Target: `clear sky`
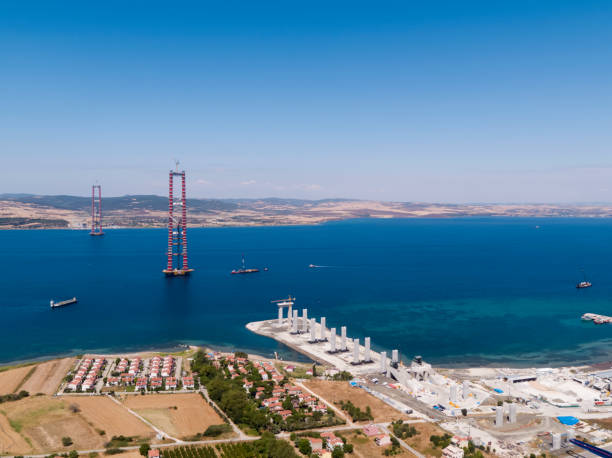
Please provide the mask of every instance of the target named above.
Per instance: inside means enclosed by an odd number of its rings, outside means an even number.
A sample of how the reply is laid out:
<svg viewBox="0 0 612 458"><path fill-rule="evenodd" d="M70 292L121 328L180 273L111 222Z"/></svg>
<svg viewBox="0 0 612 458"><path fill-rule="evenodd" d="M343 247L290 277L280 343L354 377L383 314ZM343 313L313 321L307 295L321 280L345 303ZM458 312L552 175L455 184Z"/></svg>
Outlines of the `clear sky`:
<svg viewBox="0 0 612 458"><path fill-rule="evenodd" d="M92 183L98 179L105 195L166 193L167 171L177 157L188 173L188 194L193 197L285 197L314 198L340 197L410 201L459 202L612 202L612 1L564 0L343 2L325 1L164 2L146 1L63 2L0 1L0 192L88 195Z"/></svg>

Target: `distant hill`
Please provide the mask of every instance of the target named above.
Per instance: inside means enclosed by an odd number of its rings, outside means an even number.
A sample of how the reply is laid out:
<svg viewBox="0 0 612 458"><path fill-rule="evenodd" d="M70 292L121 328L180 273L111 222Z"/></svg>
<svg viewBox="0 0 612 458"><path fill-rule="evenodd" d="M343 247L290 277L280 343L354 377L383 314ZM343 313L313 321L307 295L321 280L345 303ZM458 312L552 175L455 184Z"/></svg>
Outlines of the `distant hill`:
<svg viewBox="0 0 612 458"><path fill-rule="evenodd" d="M83 211L89 211L91 207L91 197L87 197L63 195L6 194L0 194L0 200L10 201L31 204L64 210ZM119 197L103 197L103 208L105 211L134 209L139 210L164 211L168 209L168 196L146 195L127 195ZM187 205L190 210L199 212L222 211L228 211L237 208L237 204L229 201L210 199L187 199Z"/></svg>
<svg viewBox="0 0 612 458"><path fill-rule="evenodd" d="M309 200L276 198L257 199L187 199L189 226L197 227L287 225L304 225L356 218L405 218L488 217L503 216L522 217L612 217L612 204L489 204L485 203L471 204L445 204L410 202L392 202L336 199ZM91 198L82 196L17 194L0 194L0 228L86 228L90 223ZM168 196L144 195L127 195L118 197L102 197L103 223L106 227L165 227L167 223Z"/></svg>

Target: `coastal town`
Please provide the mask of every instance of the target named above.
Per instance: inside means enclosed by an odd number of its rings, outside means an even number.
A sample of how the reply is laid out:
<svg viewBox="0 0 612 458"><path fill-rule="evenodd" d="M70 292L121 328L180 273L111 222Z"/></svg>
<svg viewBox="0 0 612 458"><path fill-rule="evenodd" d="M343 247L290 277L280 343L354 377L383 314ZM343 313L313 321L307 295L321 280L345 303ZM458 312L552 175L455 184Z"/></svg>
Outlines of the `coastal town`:
<svg viewBox="0 0 612 458"><path fill-rule="evenodd" d="M0 451L3 455L94 454L120 454L129 458L146 449L148 456L180 456L188 450L203 456L251 456L249 450L271 441L284 442L298 456L336 457L417 456L442 456L452 458L487 456L557 456L569 453L590 456L572 443L577 440L606 450L612 442L612 370L592 367L515 369L491 368L455 369L433 367L420 357L404 360L393 352L391 358L360 346L355 365L354 339L347 351L340 351L349 340L345 330L337 340L338 351L331 350L332 332L312 317L294 322L292 317L248 324L256 332L267 333L313 359L313 365L254 356L238 351L230 353L192 347L179 353L93 354L6 369L0 372L1 407L0 424Z"/></svg>

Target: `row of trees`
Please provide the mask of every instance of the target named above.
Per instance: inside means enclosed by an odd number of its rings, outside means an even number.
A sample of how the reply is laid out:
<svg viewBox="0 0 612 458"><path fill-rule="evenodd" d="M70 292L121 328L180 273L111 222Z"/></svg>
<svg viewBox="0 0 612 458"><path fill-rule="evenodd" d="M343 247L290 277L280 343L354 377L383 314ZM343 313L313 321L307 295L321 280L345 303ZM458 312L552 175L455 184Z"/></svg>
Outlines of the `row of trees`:
<svg viewBox="0 0 612 458"><path fill-rule="evenodd" d="M360 421L373 420L373 417L370 406L366 406L366 410L362 411L359 407L357 407L350 401L340 401L341 408L345 411L351 416L353 421Z"/></svg>
<svg viewBox="0 0 612 458"><path fill-rule="evenodd" d="M26 397L29 396L29 392L24 390L22 390L18 393L14 393L2 395L0 397L0 403L8 402L13 401L17 401Z"/></svg>

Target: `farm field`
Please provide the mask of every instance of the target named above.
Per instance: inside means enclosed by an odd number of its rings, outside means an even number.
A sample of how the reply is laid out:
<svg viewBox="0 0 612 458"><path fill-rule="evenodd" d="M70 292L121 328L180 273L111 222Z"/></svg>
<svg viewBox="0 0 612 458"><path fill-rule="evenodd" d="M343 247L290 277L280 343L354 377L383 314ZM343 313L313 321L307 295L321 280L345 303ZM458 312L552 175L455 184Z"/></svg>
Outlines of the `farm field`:
<svg viewBox="0 0 612 458"><path fill-rule="evenodd" d="M129 450L131 451L126 451L120 454L115 455L115 458L141 458L142 456L139 452L138 450Z"/></svg>
<svg viewBox="0 0 612 458"><path fill-rule="evenodd" d="M223 421L198 393L189 393L187 394L155 394L143 396L132 395L123 398L123 404L137 412L153 424L173 436L181 438L204 432L211 425L222 424Z"/></svg>
<svg viewBox="0 0 612 458"><path fill-rule="evenodd" d="M65 358L48 361L38 364L35 370L26 382L20 387L32 394L42 393L50 395L54 394L68 371L75 362L75 358Z"/></svg>
<svg viewBox="0 0 612 458"><path fill-rule="evenodd" d="M86 421L98 431L105 431L104 439L109 440L113 436L137 436L140 438L152 438L156 432L139 419L130 413L123 407L112 400L104 396L64 396L63 398L69 406L77 406L80 414Z"/></svg>
<svg viewBox="0 0 612 458"><path fill-rule="evenodd" d="M390 421L400 419L408 419L409 416L393 408L382 401L366 392L362 389L353 387L347 382L338 381L312 380L303 383L305 386L326 400L335 404L341 401L351 401L354 405L364 411L368 405L370 407L374 418L373 422L379 422Z"/></svg>
<svg viewBox="0 0 612 458"><path fill-rule="evenodd" d="M216 450L211 446L186 446L188 447L182 446L180 447L164 449L163 453L166 458L215 458L218 456ZM238 458L238 456L234 457Z"/></svg>
<svg viewBox="0 0 612 458"><path fill-rule="evenodd" d="M19 386L22 382L26 376L34 367L33 365L29 365L0 372L0 395L9 394L14 392Z"/></svg>
<svg viewBox="0 0 612 458"><path fill-rule="evenodd" d="M43 453L53 451L66 451L74 449L84 449L103 448L105 440L79 413L73 412L65 401L45 396L36 396L23 399L19 401L2 404L2 409L9 421L13 429L25 439L30 441L34 452ZM62 437L70 437L74 443L70 446L65 448L62 444Z"/></svg>

